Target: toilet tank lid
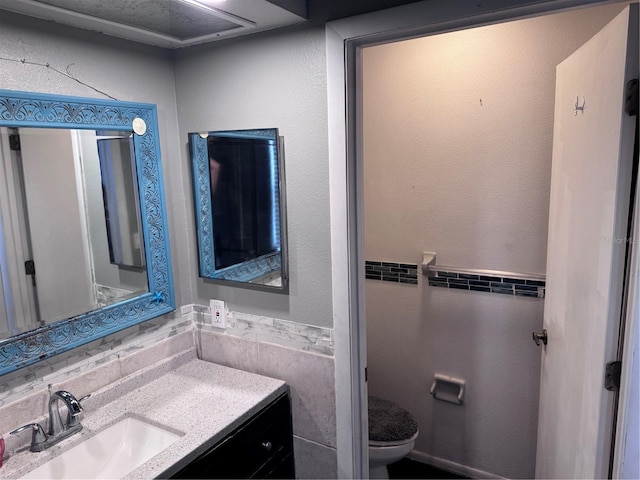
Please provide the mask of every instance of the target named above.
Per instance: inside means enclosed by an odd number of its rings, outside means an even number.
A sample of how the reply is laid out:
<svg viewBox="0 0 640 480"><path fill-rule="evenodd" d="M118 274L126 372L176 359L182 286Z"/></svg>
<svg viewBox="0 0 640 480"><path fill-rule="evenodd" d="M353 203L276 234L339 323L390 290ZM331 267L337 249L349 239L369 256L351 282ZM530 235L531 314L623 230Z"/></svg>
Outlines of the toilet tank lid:
<svg viewBox="0 0 640 480"><path fill-rule="evenodd" d="M395 403L385 399L369 395L368 400L369 440L377 442L398 442L411 439L418 432L418 425L412 414Z"/></svg>

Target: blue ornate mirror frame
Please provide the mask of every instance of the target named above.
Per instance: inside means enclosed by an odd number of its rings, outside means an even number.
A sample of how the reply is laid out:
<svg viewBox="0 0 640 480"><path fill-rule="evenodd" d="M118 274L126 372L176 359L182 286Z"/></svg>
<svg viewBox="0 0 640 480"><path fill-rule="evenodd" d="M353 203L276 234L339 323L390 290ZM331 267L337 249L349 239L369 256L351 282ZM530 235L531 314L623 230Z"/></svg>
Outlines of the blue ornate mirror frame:
<svg viewBox="0 0 640 480"><path fill-rule="evenodd" d="M96 310L21 334L0 342L0 375L5 374L174 310L175 305L160 155L156 105L148 104L50 95L4 90L0 90L0 127L29 127L110 130L131 130L135 118L137 126L147 124L145 133L134 135L135 160L140 196L140 208L148 281L148 292ZM138 133L144 129L133 128Z"/></svg>

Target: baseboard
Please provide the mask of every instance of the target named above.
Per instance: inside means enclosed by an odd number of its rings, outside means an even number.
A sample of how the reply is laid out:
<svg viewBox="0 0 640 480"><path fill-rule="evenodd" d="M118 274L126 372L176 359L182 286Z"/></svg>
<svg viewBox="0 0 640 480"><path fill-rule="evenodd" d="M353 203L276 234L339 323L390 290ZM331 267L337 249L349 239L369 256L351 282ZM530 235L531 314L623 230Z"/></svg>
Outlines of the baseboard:
<svg viewBox="0 0 640 480"><path fill-rule="evenodd" d="M446 471L466 477L474 479L506 479L504 477L477 469L444 459L432 456L425 453L414 450L407 456L411 459L428 464Z"/></svg>

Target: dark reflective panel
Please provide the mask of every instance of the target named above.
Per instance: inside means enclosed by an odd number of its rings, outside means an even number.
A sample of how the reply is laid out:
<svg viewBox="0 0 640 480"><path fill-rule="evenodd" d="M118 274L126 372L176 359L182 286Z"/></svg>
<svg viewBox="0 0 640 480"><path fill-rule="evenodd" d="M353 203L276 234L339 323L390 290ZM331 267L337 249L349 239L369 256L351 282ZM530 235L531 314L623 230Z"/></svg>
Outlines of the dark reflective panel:
<svg viewBox="0 0 640 480"><path fill-rule="evenodd" d="M227 134L212 134L208 140L208 150L210 170L213 223L216 227L214 237L214 245L216 269L221 269L268 254L280 253L280 241L278 216L279 202L277 198L278 186L277 147L275 138L245 138Z"/></svg>
<svg viewBox="0 0 640 480"><path fill-rule="evenodd" d="M200 275L206 278L261 288L286 290L286 239L284 224L284 177L282 157L282 143L276 129L209 132L205 134L190 133L190 141L193 165L200 261Z"/></svg>

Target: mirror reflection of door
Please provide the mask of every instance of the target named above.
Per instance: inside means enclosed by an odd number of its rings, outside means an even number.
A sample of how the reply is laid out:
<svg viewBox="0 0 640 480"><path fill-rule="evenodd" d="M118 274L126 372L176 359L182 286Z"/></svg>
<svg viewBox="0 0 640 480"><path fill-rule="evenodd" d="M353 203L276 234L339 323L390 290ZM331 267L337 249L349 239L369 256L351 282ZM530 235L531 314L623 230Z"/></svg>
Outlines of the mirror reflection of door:
<svg viewBox="0 0 640 480"><path fill-rule="evenodd" d="M279 217L277 147L276 138L248 138L227 133L217 133L209 136L208 147L212 200L212 209L213 223L216 227L214 236L215 268L219 269L234 265L271 253L279 252L280 242L278 219Z"/></svg>
<svg viewBox="0 0 640 480"><path fill-rule="evenodd" d="M91 310L96 302L92 285L91 262L87 232L86 218L84 214L82 186L78 178L72 137L67 130L20 128L20 146L29 231L29 237L36 274L36 288L40 317L44 320L56 320L76 315Z"/></svg>

